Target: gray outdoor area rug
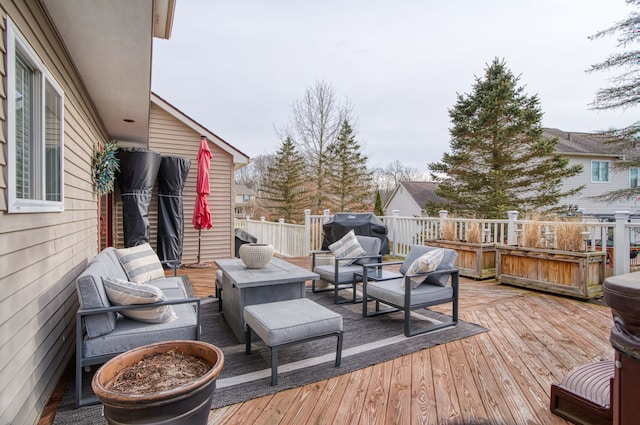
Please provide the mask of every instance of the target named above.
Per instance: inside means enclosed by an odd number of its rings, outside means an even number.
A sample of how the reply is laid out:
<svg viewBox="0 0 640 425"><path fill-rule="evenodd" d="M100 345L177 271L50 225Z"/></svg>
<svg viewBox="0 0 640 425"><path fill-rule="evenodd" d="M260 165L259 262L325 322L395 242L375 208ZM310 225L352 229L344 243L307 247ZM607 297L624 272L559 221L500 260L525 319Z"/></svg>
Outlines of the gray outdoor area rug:
<svg viewBox="0 0 640 425"><path fill-rule="evenodd" d="M278 383L274 388L270 384L270 351L260 340L252 343L252 355L246 356L244 344L239 343L217 308L217 301L210 298L202 301L202 339L221 348L225 356L224 366L218 378L212 408L217 408L334 377L437 345L485 332L486 328L460 320L457 326L409 338L403 335L403 313L393 313L367 318L362 317L362 304L350 304L334 305L332 292L312 293L309 287L305 296L343 316L344 332L342 362L340 367L334 368L336 337L331 337L294 345L280 349ZM78 409L74 407L74 383L70 382L55 414L54 425L79 424L104 424L101 405L89 406ZM417 310L412 325L420 325L420 320L438 320L441 315L428 310ZM90 383L90 377L84 381Z"/></svg>

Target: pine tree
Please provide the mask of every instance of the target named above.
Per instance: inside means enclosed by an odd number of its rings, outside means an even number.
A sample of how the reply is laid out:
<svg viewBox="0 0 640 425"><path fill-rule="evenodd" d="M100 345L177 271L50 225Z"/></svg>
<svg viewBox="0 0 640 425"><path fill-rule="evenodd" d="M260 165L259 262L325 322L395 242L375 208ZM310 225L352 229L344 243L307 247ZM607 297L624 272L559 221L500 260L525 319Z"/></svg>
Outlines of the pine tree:
<svg viewBox="0 0 640 425"><path fill-rule="evenodd" d="M267 168L260 196L266 209L270 211L273 218L284 218L286 222L296 223L302 221L304 216L304 210L307 206L309 201L309 192L306 186L305 164L304 159L297 150L295 145L290 138L286 138L276 154L275 162Z"/></svg>
<svg viewBox="0 0 640 425"><path fill-rule="evenodd" d="M562 192L561 182L563 178L576 175L582 171L581 166L569 166L567 159L555 153L556 140L543 138L542 113L537 96L526 96L523 87L518 86L519 77L514 76L503 61L496 58L487 68L483 78L477 78L471 94L457 95L456 105L448 111L452 122L450 146L452 153L445 153L441 162L428 164L434 180L442 181L436 193L452 202L448 207L457 213L489 218L504 218L509 210L525 211L550 209L556 205L561 197L580 193L582 187Z"/></svg>
<svg viewBox="0 0 640 425"><path fill-rule="evenodd" d="M587 71L592 72L619 69L620 73L616 78L612 78L610 86L598 90L595 99L591 105L594 110L610 110L634 108L640 104L640 74L638 70L640 65L637 47L611 54L607 59L590 67ZM613 163L615 168L625 170L631 167L640 167L640 156L637 152L637 147L640 142L640 121L636 121L623 128L606 130L599 134L612 152L620 154L624 159ZM624 49L630 47L639 40L638 33L640 29L640 4L635 0L626 0L627 4L633 5L636 9L631 12L628 18L615 24L611 27L593 35L589 39L597 39L618 34L617 47ZM640 194L640 187L629 188L612 191L598 197L599 200L610 202L637 198Z"/></svg>
<svg viewBox="0 0 640 425"><path fill-rule="evenodd" d="M348 121L344 119L336 142L329 146L328 152L330 167L328 186L333 210L338 211L367 211L366 199L370 196L371 189L370 185L372 178L371 173L367 169L367 156L363 154L360 144L355 139L354 132Z"/></svg>
<svg viewBox="0 0 640 425"><path fill-rule="evenodd" d="M385 214L384 209L383 211L382 199L381 195L380 190L376 190L376 196L374 210L374 214L377 216L384 216Z"/></svg>

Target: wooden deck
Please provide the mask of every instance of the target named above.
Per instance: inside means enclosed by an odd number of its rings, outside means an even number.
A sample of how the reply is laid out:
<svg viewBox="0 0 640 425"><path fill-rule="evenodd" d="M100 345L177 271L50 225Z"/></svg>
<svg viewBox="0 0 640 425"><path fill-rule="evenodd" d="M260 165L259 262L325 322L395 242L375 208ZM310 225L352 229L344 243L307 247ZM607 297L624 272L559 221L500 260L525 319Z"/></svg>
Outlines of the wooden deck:
<svg viewBox="0 0 640 425"><path fill-rule="evenodd" d="M458 424L519 424L569 424L549 411L549 394L551 382L559 382L570 369L603 358L613 358L613 350L608 340L612 322L610 310L604 306L502 285L493 280L477 281L462 278L460 318L489 328L489 332L422 351L334 378L212 411L208 424ZM215 272L213 268L202 270L186 269L198 297L213 294L213 281ZM290 260L303 267L311 267L309 258Z"/></svg>
<svg viewBox="0 0 640 425"><path fill-rule="evenodd" d="M558 382L573 368L604 358L612 359L614 351L608 341L612 321L610 310L604 306L502 285L493 280L477 281L461 278L460 318L487 327L489 332L427 349L338 377L215 410L209 416L209 424L433 424L479 425L564 424L568 422L552 414L548 408L551 382ZM188 275L198 297L214 295L215 267L204 269L184 269L179 272ZM310 268L310 258L298 258L289 260L303 267ZM43 419L39 425L51 423Z"/></svg>

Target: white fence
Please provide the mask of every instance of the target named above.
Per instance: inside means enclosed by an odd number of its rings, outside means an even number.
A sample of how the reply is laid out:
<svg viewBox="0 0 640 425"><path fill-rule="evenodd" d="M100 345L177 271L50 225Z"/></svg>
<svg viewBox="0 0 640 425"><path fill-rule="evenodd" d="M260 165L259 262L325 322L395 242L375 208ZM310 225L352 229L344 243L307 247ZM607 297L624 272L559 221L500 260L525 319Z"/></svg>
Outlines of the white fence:
<svg viewBox="0 0 640 425"><path fill-rule="evenodd" d="M510 245L517 245L522 234L523 227L528 221L518 219L518 212L511 211L507 220L481 220L457 218L448 218L447 211L441 211L439 217L402 217L397 214L379 217L387 227L391 253L393 256L405 257L412 245L425 245L429 240L440 239L446 222L453 222L457 239L466 240L470 222L480 222L483 242ZM638 261L640 256L640 221L631 222L629 212L617 212L612 222L604 222L596 220L583 220L586 230L584 234L585 249L607 251L608 265L612 274L623 274L640 265ZM305 225L286 224L282 219L276 223L263 220L236 220L234 225L257 237L259 242L272 244L276 253L284 257L293 257L308 256L312 251L321 249L323 237L322 225L332 217L329 210L325 210L323 215L311 215L309 210L305 210ZM536 222L544 227L543 238L551 247L553 243L555 222Z"/></svg>

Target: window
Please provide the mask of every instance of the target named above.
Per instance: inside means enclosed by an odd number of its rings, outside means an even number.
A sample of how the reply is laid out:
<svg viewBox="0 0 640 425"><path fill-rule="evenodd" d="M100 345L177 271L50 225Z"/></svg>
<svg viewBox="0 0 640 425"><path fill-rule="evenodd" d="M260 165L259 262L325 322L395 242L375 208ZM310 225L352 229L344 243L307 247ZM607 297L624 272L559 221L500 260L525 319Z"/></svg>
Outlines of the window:
<svg viewBox="0 0 640 425"><path fill-rule="evenodd" d="M591 161L591 182L610 182L610 175L609 171L610 167L610 161Z"/></svg>
<svg viewBox="0 0 640 425"><path fill-rule="evenodd" d="M64 98L63 92L11 21L7 20L7 70L8 84L7 103L8 109L9 185L8 190L9 212L45 212L62 211L64 206L63 187L63 113Z"/></svg>
<svg viewBox="0 0 640 425"><path fill-rule="evenodd" d="M638 182L639 168L635 167L631 167L629 170L630 180L630 188L635 188L639 186Z"/></svg>

